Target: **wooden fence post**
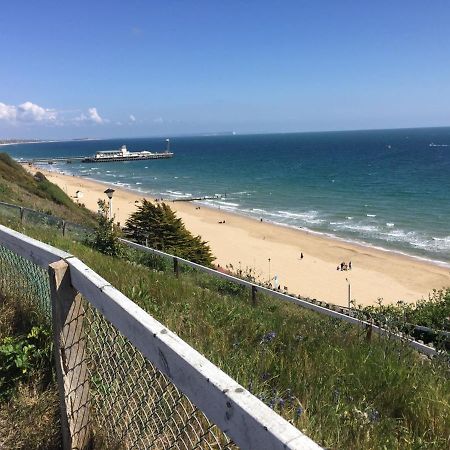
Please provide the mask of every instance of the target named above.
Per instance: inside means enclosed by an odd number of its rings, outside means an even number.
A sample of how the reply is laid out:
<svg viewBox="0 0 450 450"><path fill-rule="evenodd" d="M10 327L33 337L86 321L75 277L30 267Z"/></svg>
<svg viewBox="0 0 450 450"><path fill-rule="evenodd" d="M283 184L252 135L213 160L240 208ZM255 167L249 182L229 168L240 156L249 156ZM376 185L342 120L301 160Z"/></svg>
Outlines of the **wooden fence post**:
<svg viewBox="0 0 450 450"><path fill-rule="evenodd" d="M20 207L20 221L22 225L24 222L24 208L22 207Z"/></svg>
<svg viewBox="0 0 450 450"><path fill-rule="evenodd" d="M176 276L177 277L179 277L179 271L178 258L174 257L173 260L173 269Z"/></svg>
<svg viewBox="0 0 450 450"><path fill-rule="evenodd" d="M255 306L256 306L257 302L257 298L256 296L257 290L256 286L252 285L251 292L252 305Z"/></svg>
<svg viewBox="0 0 450 450"><path fill-rule="evenodd" d="M372 338L372 327L373 321L374 320L370 319L369 323L366 327L366 340L369 342L371 342Z"/></svg>
<svg viewBox="0 0 450 450"><path fill-rule="evenodd" d="M62 225L62 235L65 236L66 232L66 222L67 221L63 220Z"/></svg>
<svg viewBox="0 0 450 450"><path fill-rule="evenodd" d="M63 259L49 265L49 276L51 293L55 359L61 412L61 425L63 437L63 449L86 449L90 445L89 414L89 401L88 397L89 391L87 363L85 350L86 342L83 326L84 312L81 295L71 287L69 266Z"/></svg>

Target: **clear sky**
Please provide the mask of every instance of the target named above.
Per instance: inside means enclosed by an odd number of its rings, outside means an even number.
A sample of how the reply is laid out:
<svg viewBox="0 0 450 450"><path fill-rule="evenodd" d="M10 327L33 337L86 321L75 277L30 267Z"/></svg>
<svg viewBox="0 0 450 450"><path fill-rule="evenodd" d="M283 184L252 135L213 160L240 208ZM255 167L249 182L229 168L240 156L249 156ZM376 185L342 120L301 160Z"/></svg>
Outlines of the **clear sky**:
<svg viewBox="0 0 450 450"><path fill-rule="evenodd" d="M182 0L105 0L47 1L1 0L0 14L0 137L27 137L58 138L168 135L231 131L241 133L383 128L450 125L450 0L346 1Z"/></svg>

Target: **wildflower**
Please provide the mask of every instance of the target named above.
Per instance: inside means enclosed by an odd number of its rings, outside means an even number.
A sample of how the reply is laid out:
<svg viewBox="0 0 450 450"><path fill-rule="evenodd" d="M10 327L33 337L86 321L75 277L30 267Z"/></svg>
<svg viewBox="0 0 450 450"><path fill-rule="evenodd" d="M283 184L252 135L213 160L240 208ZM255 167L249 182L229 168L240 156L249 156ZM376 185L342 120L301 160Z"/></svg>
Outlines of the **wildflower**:
<svg viewBox="0 0 450 450"><path fill-rule="evenodd" d="M265 344L269 343L275 339L276 335L277 334L273 331L272 331L268 333L267 333L263 336L261 341L260 344Z"/></svg>
<svg viewBox="0 0 450 450"><path fill-rule="evenodd" d="M295 411L295 417L298 418L303 414L304 410L302 406L301 405L297 407Z"/></svg>
<svg viewBox="0 0 450 450"><path fill-rule="evenodd" d="M373 408L370 408L368 411L368 417L371 423L372 422L377 422L380 420L381 416L380 412Z"/></svg>
<svg viewBox="0 0 450 450"><path fill-rule="evenodd" d="M339 401L340 396L340 392L338 388L335 388L332 393L332 398L334 403L337 404Z"/></svg>

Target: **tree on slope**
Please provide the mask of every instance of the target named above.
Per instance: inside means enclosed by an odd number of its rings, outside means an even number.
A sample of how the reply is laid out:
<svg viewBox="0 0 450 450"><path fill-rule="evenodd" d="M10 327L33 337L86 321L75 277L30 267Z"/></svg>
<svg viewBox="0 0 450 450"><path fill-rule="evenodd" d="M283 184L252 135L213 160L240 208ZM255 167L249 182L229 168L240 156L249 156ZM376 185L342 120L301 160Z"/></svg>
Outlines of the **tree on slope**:
<svg viewBox="0 0 450 450"><path fill-rule="evenodd" d="M160 204L153 204L143 198L141 205L137 206L137 211L132 214L126 222L126 226L123 230L125 236L138 243L146 245L166 252L171 253L202 265L210 265L213 259L210 248L205 241L202 241L200 236L193 236L186 228L181 219L177 217L170 207L164 203Z"/></svg>

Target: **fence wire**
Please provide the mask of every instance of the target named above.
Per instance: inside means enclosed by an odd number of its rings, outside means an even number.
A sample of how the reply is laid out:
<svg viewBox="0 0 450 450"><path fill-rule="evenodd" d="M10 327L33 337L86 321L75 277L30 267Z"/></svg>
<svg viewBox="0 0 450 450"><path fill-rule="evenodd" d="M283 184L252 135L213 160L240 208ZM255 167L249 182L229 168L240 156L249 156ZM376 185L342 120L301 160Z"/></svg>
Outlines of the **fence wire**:
<svg viewBox="0 0 450 450"><path fill-rule="evenodd" d="M49 322L51 322L51 304L49 279L47 271L28 260L0 245L0 288L3 295L14 299L20 301L37 306Z"/></svg>
<svg viewBox="0 0 450 450"><path fill-rule="evenodd" d="M83 328L86 332L90 391L91 414L93 426L99 438L109 448L120 443L120 448L133 449L233 449L237 448L218 428L179 391L173 383L137 350L127 339L87 302L85 302L85 316Z"/></svg>
<svg viewBox="0 0 450 450"><path fill-rule="evenodd" d="M69 387L65 393L69 416L76 417L77 422L71 431L74 441L85 441L84 435L90 431L94 448L135 449L174 449L178 450L199 449L237 449L236 445L216 426L161 372L148 360L112 325L85 299L80 296L69 313L69 320L62 334L61 344L69 365L64 367ZM0 245L0 288L3 295L38 306L50 322L52 313L49 279L47 271L4 247ZM73 332L81 326L81 332Z"/></svg>

